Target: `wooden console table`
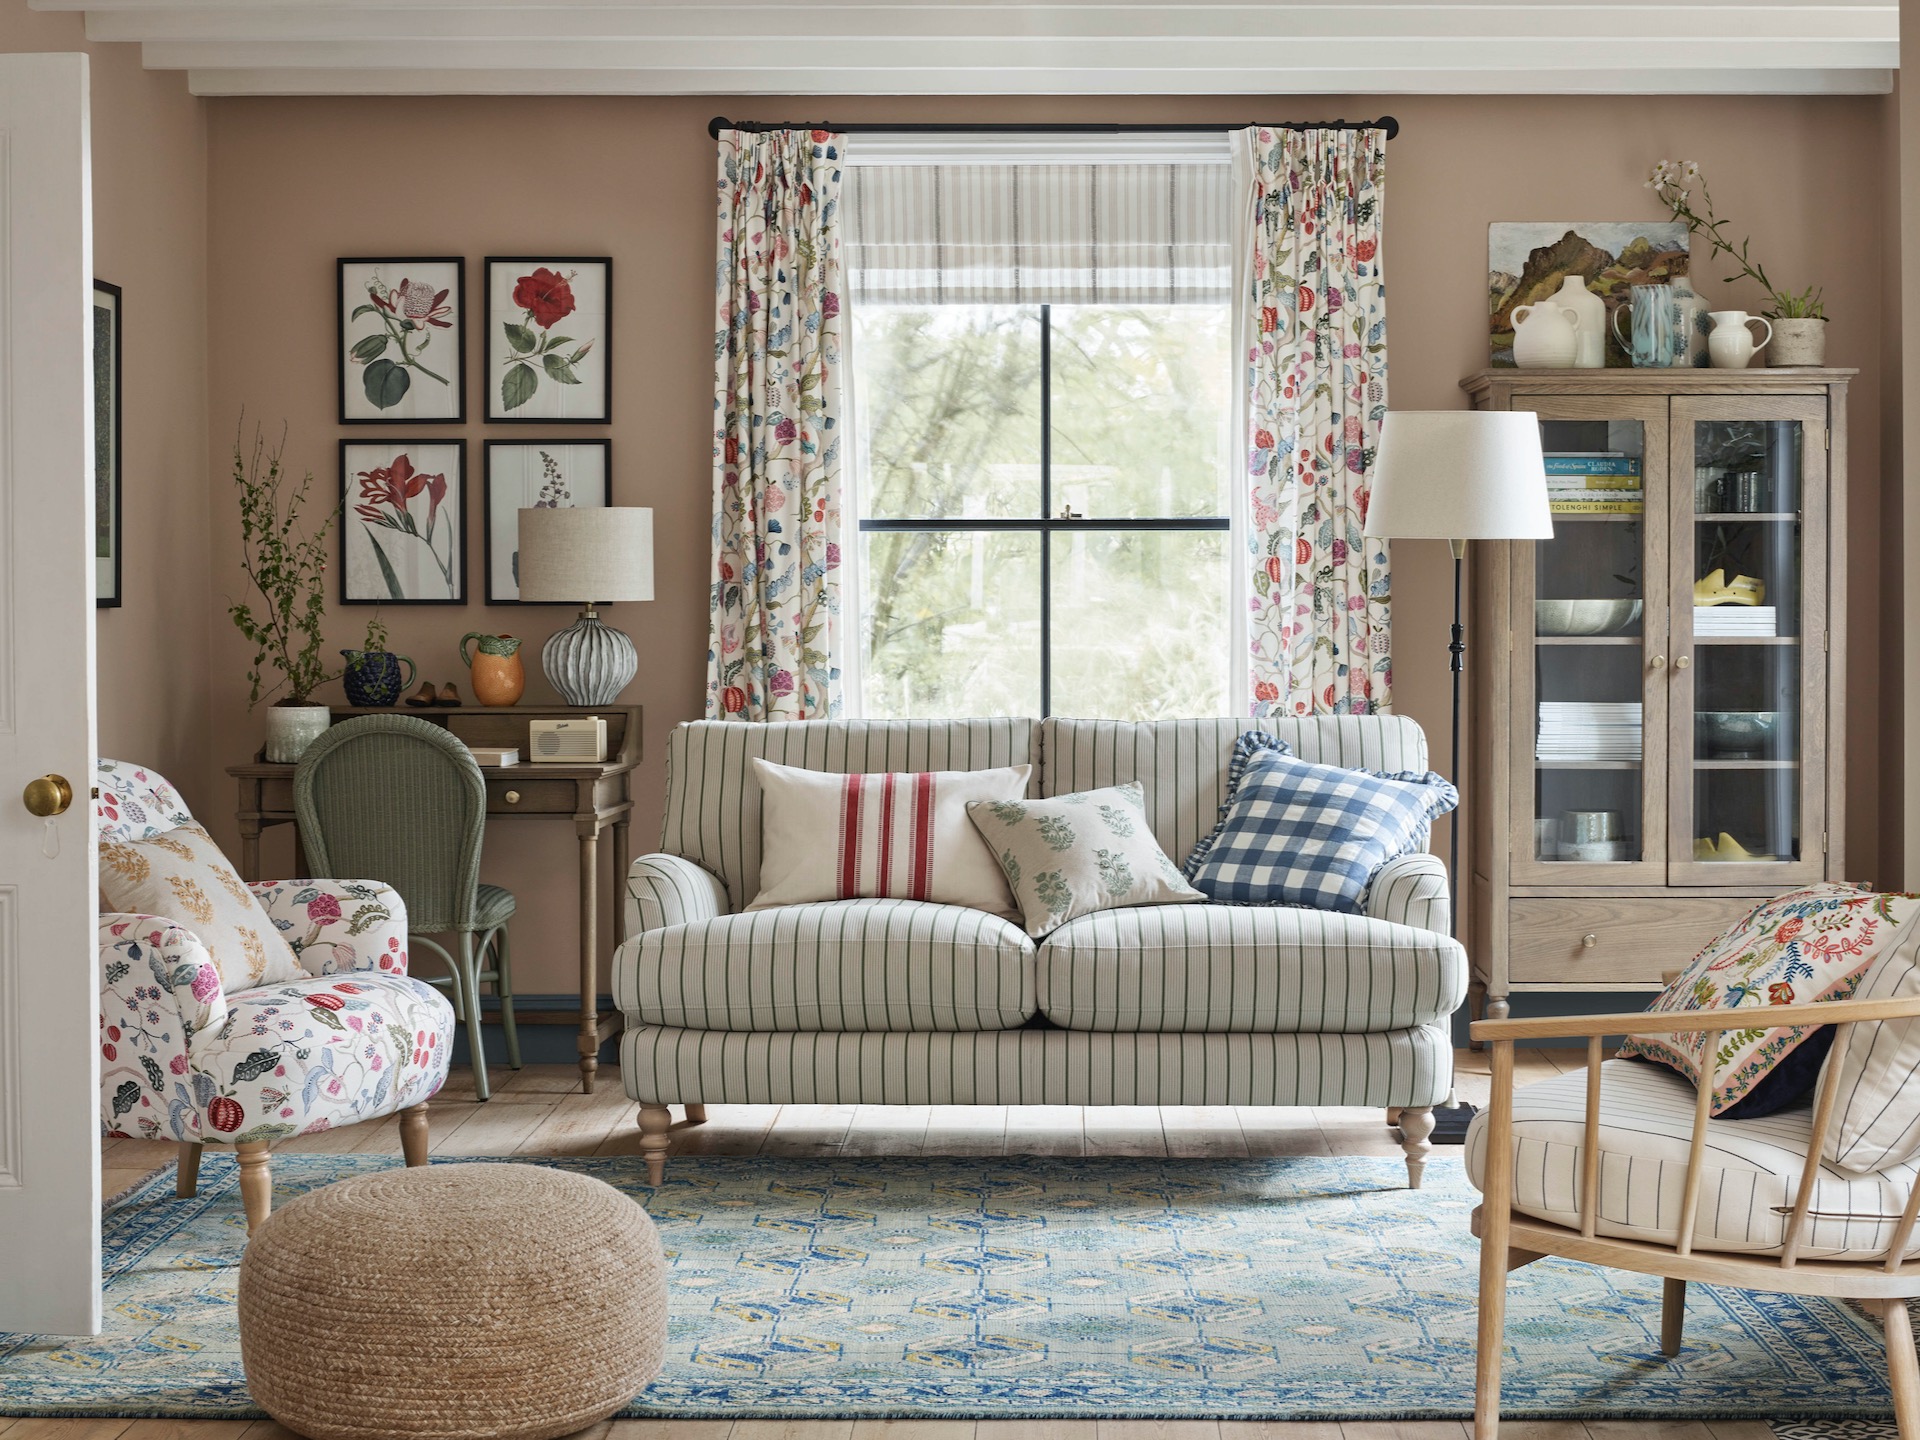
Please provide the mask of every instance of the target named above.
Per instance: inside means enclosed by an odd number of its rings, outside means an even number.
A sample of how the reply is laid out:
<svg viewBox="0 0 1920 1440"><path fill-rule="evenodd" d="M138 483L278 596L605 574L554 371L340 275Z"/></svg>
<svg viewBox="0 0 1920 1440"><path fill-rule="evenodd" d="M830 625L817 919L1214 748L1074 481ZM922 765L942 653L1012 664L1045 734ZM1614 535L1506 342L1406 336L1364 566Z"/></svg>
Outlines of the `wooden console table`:
<svg viewBox="0 0 1920 1440"><path fill-rule="evenodd" d="M441 724L469 745L520 747L522 762L512 767L484 766L489 816L573 817L578 841L578 880L580 924L578 1050L584 1092L593 1093L600 1046L622 1027L620 1012L598 1010L598 863L600 834L611 828L616 891L628 868L632 773L641 755L641 707L518 706L509 708L334 708L335 719L371 714L403 714ZM242 840L241 869L246 880L259 880L260 832L273 825L294 824L293 765L256 761L227 769L239 786L238 821ZM607 720L609 758L600 764L540 764L527 761L529 720L577 717L598 714ZM519 1014L520 1023L540 1023L547 1017ZM296 832L296 870L304 865Z"/></svg>

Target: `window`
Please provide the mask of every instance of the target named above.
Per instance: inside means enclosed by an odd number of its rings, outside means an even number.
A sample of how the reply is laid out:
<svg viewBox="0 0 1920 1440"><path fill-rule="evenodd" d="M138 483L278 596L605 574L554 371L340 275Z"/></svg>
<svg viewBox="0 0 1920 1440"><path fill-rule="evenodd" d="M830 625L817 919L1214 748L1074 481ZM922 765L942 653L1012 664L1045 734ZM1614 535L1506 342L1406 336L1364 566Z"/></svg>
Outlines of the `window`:
<svg viewBox="0 0 1920 1440"><path fill-rule="evenodd" d="M1130 719L1229 713L1229 467L1232 381L1224 165L1004 165L851 167L847 186L858 586L859 708L869 717L1058 713Z"/></svg>

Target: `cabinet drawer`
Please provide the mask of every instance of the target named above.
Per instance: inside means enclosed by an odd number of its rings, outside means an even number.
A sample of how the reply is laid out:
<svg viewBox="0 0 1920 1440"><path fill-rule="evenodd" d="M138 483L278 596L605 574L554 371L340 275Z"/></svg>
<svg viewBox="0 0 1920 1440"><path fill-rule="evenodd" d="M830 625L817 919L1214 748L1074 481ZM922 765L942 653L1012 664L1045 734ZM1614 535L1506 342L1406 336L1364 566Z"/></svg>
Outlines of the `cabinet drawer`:
<svg viewBox="0 0 1920 1440"><path fill-rule="evenodd" d="M1642 982L1658 987L1666 974L1681 969L1708 940L1747 913L1757 902L1752 898L1624 898L1616 899L1525 898L1509 901L1510 975L1511 982L1568 984Z"/></svg>
<svg viewBox="0 0 1920 1440"><path fill-rule="evenodd" d="M573 780L542 779L534 772L528 776L509 779L486 779L489 812L495 814L512 812L574 814L578 800L578 787Z"/></svg>

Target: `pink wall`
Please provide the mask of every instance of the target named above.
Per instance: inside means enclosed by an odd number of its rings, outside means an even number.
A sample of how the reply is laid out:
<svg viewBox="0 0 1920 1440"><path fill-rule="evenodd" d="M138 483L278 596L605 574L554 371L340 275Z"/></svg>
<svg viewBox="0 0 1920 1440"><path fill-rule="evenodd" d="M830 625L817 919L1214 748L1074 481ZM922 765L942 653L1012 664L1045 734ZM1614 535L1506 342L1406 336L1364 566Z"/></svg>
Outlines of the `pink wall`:
<svg viewBox="0 0 1920 1440"><path fill-rule="evenodd" d="M1643 173L1659 157L1698 159L1711 175L1723 212L1754 233L1772 272L1827 286L1833 363L1863 368L1853 410L1850 870L1861 878L1892 879L1898 819L1876 780L1884 711L1899 693L1882 685L1881 398L1889 220L1883 203L1890 102L1877 98L1344 98L1324 99L843 100L544 98L222 100L211 103L209 449L218 460L241 412L290 426L289 459L335 484L334 259L341 254L465 253L474 298L486 253L612 254L616 266L614 424L599 431L614 440L614 503L655 507L658 599L611 611L640 647L641 673L623 700L648 710L635 841L649 844L661 807L663 739L672 724L699 714L704 666L710 392L713 147L707 117L961 119L1199 119L1396 113L1404 128L1391 148L1386 267L1391 288L1392 402L1399 407L1455 407L1458 379L1484 363L1486 226L1490 220L1657 218ZM520 987L528 991L567 989L573 942L572 850L565 822L522 821L490 831L485 875L520 894ZM1449 575L1443 544L1396 546L1397 706L1422 721L1443 756L1448 722L1444 623ZM464 610L388 608L395 643L436 679L461 679L453 643L469 628L507 629L536 645L569 619L563 611L474 604ZM244 647L216 622L211 667L214 765L234 764L258 745L262 721L244 710ZM235 528L220 478L213 478L214 597L232 585ZM470 566L480 566L478 442L493 431L478 423L421 430L469 437ZM353 644L360 613L335 612L332 644ZM1712 281L1705 293L1758 310L1758 295ZM549 698L535 667L529 699ZM217 833L232 838L231 817L215 815Z"/></svg>

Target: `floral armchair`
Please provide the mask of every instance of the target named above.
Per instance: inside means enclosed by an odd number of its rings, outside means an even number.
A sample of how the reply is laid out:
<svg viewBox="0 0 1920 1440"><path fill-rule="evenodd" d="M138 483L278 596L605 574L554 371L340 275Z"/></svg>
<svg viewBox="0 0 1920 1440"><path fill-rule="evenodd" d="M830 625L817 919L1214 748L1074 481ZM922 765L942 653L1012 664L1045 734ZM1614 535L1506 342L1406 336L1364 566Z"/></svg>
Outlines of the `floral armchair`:
<svg viewBox="0 0 1920 1440"><path fill-rule="evenodd" d="M425 1164L427 1156L426 1102L446 1081L454 1023L452 1007L437 990L407 974L406 917L399 895L378 882L276 881L250 887L291 948L309 978L226 994L211 956L189 928L163 916L110 913L100 915L102 1125L106 1135L180 1141L177 1188L182 1197L194 1195L203 1144L232 1145L241 1166L241 1190L250 1232L270 1211L269 1147L279 1140L399 1112L406 1163ZM152 770L104 758L97 766L96 833L104 842L148 839L194 820L172 785Z"/></svg>

